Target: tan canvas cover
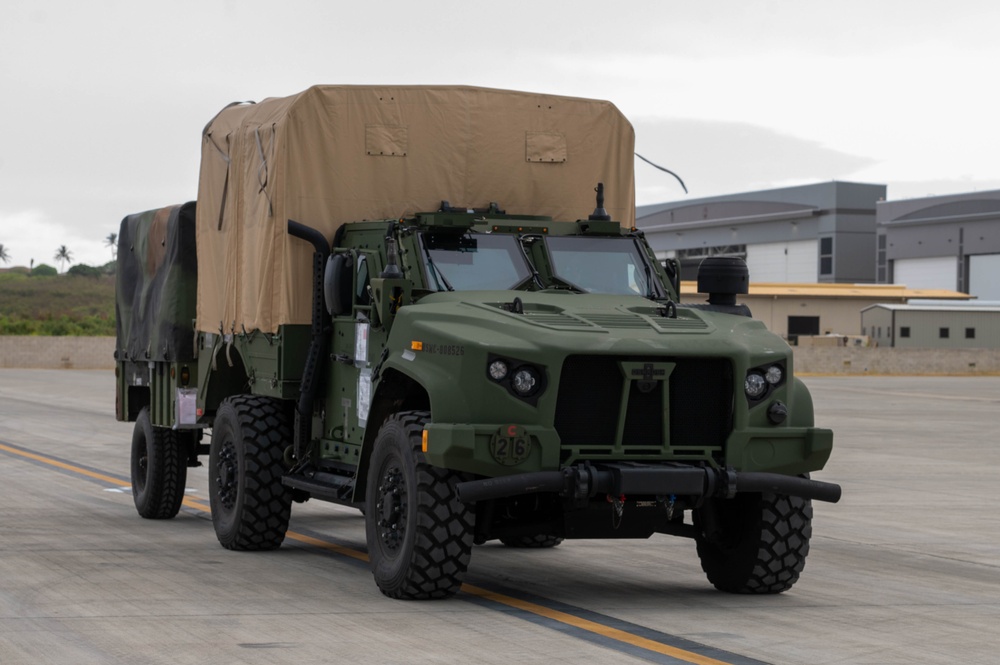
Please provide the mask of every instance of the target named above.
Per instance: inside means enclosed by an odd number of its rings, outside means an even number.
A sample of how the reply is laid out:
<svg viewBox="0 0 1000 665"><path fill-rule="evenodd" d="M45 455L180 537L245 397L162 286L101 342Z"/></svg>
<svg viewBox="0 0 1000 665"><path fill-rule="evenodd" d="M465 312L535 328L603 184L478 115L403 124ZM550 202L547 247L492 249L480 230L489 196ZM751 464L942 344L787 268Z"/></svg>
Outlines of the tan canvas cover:
<svg viewBox="0 0 1000 665"><path fill-rule="evenodd" d="M276 331L280 323L309 324L311 295L311 245L286 234L287 219L315 228L330 240L341 224L359 220L395 218L438 209L442 199L460 207L484 207L495 201L509 213L548 215L561 221L585 218L595 209L594 186L605 182L606 207L612 218L630 226L634 222L633 129L610 102L469 87L315 86L297 95L226 107L205 127L197 207L198 295L197 326L202 331Z"/></svg>

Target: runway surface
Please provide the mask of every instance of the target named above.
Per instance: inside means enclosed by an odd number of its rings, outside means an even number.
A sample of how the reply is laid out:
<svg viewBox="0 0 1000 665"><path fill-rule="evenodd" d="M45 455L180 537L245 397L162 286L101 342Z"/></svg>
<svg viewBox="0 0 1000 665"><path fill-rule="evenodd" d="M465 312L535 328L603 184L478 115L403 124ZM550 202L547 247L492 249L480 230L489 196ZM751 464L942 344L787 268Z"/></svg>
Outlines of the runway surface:
<svg viewBox="0 0 1000 665"><path fill-rule="evenodd" d="M692 541L662 536L632 541L568 541L551 550L513 550L491 543L475 548L467 584L454 600L430 602L395 602L378 593L366 564L363 517L356 511L318 502L294 505L289 535L280 551L264 553L231 552L218 546L210 520L205 467L190 470L186 502L179 517L168 521L143 520L135 513L129 487L129 447L132 425L113 420L114 378L109 371L0 370L0 663L420 663L788 663L1000 663L995 627L1000 623L1000 534L996 512L1000 496L1000 378L809 377L819 425L835 429L835 451L828 468L814 477L842 484L845 498L837 505L816 502L812 546L803 576L791 592L771 597L732 596L715 591L703 577Z"/></svg>

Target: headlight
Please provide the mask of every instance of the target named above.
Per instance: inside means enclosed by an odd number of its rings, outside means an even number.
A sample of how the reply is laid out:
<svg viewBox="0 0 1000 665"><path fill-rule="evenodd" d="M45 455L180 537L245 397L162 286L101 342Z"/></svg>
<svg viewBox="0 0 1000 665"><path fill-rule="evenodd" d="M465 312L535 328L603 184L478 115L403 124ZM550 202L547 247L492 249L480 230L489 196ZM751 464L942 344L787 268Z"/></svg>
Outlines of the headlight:
<svg viewBox="0 0 1000 665"><path fill-rule="evenodd" d="M773 386L778 384L782 381L783 375L782 368L778 365L773 365L768 367L765 373L765 378L768 384Z"/></svg>
<svg viewBox="0 0 1000 665"><path fill-rule="evenodd" d="M494 383L503 388L511 395L535 407L539 398L545 392L547 385L546 371L544 367L520 360L493 354L489 354L487 358L486 369L487 378Z"/></svg>
<svg viewBox="0 0 1000 665"><path fill-rule="evenodd" d="M507 364L502 360L496 360L489 364L488 370L489 376L495 381L501 381L507 376L508 370Z"/></svg>
<svg viewBox="0 0 1000 665"><path fill-rule="evenodd" d="M516 393L522 396L528 396L533 392L538 382L537 376L534 371L527 367L523 367L516 370L512 378L511 384Z"/></svg>
<svg viewBox="0 0 1000 665"><path fill-rule="evenodd" d="M757 400L764 396L768 389L768 382L763 375L755 371L747 374L745 381L745 391L748 398L752 400Z"/></svg>

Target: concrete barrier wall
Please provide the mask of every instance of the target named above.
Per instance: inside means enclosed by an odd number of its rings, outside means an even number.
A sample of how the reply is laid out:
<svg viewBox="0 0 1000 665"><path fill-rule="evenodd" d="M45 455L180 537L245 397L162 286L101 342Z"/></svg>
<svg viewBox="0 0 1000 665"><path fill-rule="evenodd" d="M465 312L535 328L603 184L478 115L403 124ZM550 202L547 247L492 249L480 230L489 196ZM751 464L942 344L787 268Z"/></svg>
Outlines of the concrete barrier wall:
<svg viewBox="0 0 1000 665"><path fill-rule="evenodd" d="M115 337L85 337L63 336L54 337L36 336L0 336L0 368L80 369L115 369L114 354L116 342Z"/></svg>
<svg viewBox="0 0 1000 665"><path fill-rule="evenodd" d="M1000 349L906 349L879 347L794 347L795 373L859 375L869 374L877 375L1000 375Z"/></svg>
<svg viewBox="0 0 1000 665"><path fill-rule="evenodd" d="M1000 374L1000 349L912 349L849 347L794 347L796 373L860 375L867 374L905 375L967 375ZM68 337L0 336L0 368L89 369L113 369L115 342L113 337Z"/></svg>

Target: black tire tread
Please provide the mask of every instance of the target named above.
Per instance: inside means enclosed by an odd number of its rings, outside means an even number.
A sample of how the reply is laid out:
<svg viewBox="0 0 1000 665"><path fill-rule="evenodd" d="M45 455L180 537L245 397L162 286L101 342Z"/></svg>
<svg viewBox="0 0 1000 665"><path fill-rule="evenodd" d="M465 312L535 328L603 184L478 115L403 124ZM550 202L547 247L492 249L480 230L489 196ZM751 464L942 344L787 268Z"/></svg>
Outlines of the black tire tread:
<svg viewBox="0 0 1000 665"><path fill-rule="evenodd" d="M416 530L412 558L402 583L392 588L386 588L376 579L382 593L391 598L413 600L441 599L453 596L460 588L471 557L474 532L474 512L458 499L455 483L465 478L452 471L432 466L426 463L421 452L421 436L424 425L431 419L427 411L406 411L391 417L399 421L413 449L416 462L414 472L417 483L417 495Z"/></svg>
<svg viewBox="0 0 1000 665"><path fill-rule="evenodd" d="M178 514L184 498L187 471L185 451L181 451L181 440L177 433L168 428L152 426L150 420L148 407L144 407L137 418L133 438L133 458L135 454L136 437L141 436L146 440L147 474L142 483L137 482L136 475L139 471L136 467L136 459L131 460L132 484L134 503L139 515L146 519L171 519Z"/></svg>
<svg viewBox="0 0 1000 665"><path fill-rule="evenodd" d="M766 493L754 496L759 498L759 514L755 511L752 519L747 520L742 542L724 551L717 545L698 539L697 548L702 567L709 580L717 589L731 593L750 594L777 594L788 590L798 581L810 548L812 509L810 500L798 497Z"/></svg>
<svg viewBox="0 0 1000 665"><path fill-rule="evenodd" d="M530 536L515 536L500 538L501 543L507 547L529 549L539 549L555 547L562 543L564 539L560 537L544 534L539 534Z"/></svg>
<svg viewBox="0 0 1000 665"><path fill-rule="evenodd" d="M239 551L253 551L272 550L280 547L285 537L290 519L292 494L282 483L284 449L292 439L290 419L281 401L272 398L250 395L240 395L228 398L227 402L235 409L240 431L243 432L243 465L241 471L245 485L242 494L242 504L238 504L237 527L233 534L221 534L216 526L220 544L227 549ZM213 518L217 509L213 503Z"/></svg>

